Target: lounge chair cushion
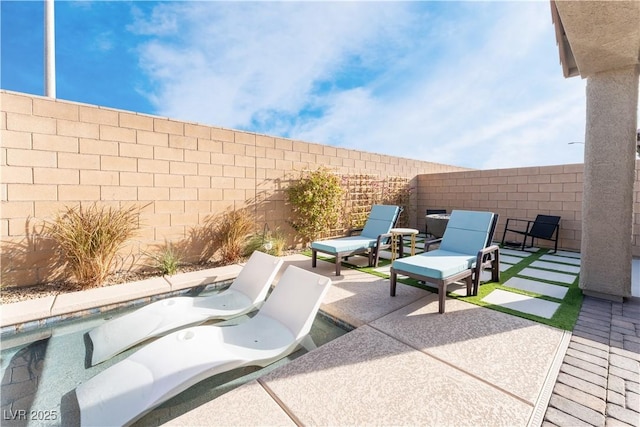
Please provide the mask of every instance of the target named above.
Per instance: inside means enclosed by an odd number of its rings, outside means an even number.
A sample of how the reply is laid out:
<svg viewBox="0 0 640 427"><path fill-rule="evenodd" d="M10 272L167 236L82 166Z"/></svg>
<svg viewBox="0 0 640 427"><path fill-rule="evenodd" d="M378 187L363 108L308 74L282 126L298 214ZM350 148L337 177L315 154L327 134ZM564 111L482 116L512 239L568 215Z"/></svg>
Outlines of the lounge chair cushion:
<svg viewBox="0 0 640 427"><path fill-rule="evenodd" d="M333 254L349 252L373 247L376 245L377 237L373 238L369 238L364 236L351 236L347 237L313 242L311 245L312 248L322 252Z"/></svg>
<svg viewBox="0 0 640 427"><path fill-rule="evenodd" d="M463 254L475 255L487 245L487 240L490 229L492 223L493 213L489 212L463 211L453 211L440 245L440 249L451 252L455 252Z"/></svg>
<svg viewBox="0 0 640 427"><path fill-rule="evenodd" d="M393 262L393 268L397 270L402 274L402 272L428 277L441 280L458 273L468 270L474 266L476 259L476 255L472 255L442 250L437 250L409 257L398 259Z"/></svg>
<svg viewBox="0 0 640 427"><path fill-rule="evenodd" d="M374 205L369 216L364 228L360 235L376 239L379 235L389 233L390 228L392 227L398 211L398 207L391 205Z"/></svg>

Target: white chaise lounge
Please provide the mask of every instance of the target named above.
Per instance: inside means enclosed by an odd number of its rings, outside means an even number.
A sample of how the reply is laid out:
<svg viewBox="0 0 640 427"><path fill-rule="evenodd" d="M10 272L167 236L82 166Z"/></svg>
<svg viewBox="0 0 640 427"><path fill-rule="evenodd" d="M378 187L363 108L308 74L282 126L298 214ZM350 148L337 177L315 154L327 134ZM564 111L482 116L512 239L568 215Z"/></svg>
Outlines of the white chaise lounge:
<svg viewBox="0 0 640 427"><path fill-rule="evenodd" d="M80 423L84 426L107 425L128 425L168 399L206 378L233 369L246 366L265 366L288 355L307 339L313 322L321 303L331 284L330 279L294 266L289 266L258 313L246 322L230 326L203 325L189 328L175 332L156 340L120 362L108 368L76 388L76 396L80 413Z"/></svg>
<svg viewBox="0 0 640 427"><path fill-rule="evenodd" d="M269 288L282 264L282 259L256 251L251 256L229 288L214 295L202 297L174 297L152 303L125 315L112 319L90 331L86 337L90 365L98 364L135 345L154 337L160 336L190 325L200 324L210 320L226 320L248 313L259 308L266 298Z"/></svg>

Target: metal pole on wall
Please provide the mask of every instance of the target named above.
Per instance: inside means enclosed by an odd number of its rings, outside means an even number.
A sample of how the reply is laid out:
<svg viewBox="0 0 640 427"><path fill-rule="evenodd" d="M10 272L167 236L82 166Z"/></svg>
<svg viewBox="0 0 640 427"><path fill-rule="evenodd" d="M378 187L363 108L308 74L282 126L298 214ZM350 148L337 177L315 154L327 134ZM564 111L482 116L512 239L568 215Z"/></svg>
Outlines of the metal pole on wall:
<svg viewBox="0 0 640 427"><path fill-rule="evenodd" d="M55 30L54 7L54 0L44 0L45 4L45 48L44 52L45 62L45 96L53 98L56 98L56 86L55 63Z"/></svg>

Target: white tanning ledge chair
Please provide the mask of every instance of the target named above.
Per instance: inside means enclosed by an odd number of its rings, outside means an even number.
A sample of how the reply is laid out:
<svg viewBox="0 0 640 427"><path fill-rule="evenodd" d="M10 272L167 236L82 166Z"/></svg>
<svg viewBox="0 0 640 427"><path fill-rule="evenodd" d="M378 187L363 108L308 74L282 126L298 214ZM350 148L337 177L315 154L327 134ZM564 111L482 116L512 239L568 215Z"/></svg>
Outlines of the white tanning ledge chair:
<svg viewBox="0 0 640 427"><path fill-rule="evenodd" d="M314 347L312 341L308 335L321 303L331 284L330 279L294 266L289 266L262 307L255 316L243 323L227 326L206 325L193 327L174 332L151 343L77 387L75 391L80 414L80 422L83 426L106 425L128 425L165 401L208 377L245 366L266 366L288 355L300 345Z"/></svg>
<svg viewBox="0 0 640 427"><path fill-rule="evenodd" d="M160 336L190 325L200 324L210 320L225 320L248 313L259 308L265 300L271 284L283 262L280 258L256 251L252 255L230 287L222 292L210 296L198 297L174 297L152 303L132 312L109 321L90 331L85 337L88 355L88 365L94 365L103 362L125 350L150 338Z"/></svg>

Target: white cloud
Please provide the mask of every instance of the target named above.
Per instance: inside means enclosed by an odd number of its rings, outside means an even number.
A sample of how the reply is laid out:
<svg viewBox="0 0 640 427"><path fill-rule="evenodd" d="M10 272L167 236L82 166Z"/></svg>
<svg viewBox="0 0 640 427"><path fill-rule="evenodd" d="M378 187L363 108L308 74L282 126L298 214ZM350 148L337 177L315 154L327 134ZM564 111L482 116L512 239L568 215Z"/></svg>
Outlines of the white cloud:
<svg viewBox="0 0 640 427"><path fill-rule="evenodd" d="M140 48L141 63L159 90L151 94L160 114L219 126L248 129L310 141L470 167L487 168L582 162L581 147L566 142L584 139L584 82L577 79L565 80L560 69L548 3L357 3L242 3L186 2L166 4L155 9L150 17L140 17L134 29L153 38Z"/></svg>

